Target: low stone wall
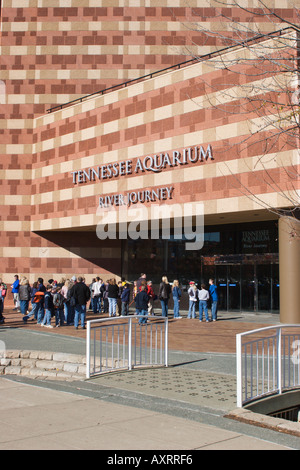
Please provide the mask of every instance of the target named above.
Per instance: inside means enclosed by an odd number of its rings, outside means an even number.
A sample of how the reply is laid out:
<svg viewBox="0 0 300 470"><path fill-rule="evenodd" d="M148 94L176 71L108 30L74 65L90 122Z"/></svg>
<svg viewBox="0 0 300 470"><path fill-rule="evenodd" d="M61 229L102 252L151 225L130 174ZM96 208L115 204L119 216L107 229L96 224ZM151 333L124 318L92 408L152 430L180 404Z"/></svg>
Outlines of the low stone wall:
<svg viewBox="0 0 300 470"><path fill-rule="evenodd" d="M85 356L63 353L57 353L42 351L20 350L6 350L0 358L0 375L16 375L27 376L33 378L43 378L67 380L83 380L86 375L86 360Z"/></svg>

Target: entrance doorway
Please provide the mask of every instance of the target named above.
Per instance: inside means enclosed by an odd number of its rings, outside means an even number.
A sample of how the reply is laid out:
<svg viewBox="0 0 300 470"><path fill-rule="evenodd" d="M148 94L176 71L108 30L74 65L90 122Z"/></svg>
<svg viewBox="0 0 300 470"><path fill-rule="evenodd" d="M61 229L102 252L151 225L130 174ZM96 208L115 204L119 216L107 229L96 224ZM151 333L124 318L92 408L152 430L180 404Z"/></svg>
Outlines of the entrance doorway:
<svg viewBox="0 0 300 470"><path fill-rule="evenodd" d="M264 312L279 313L279 268L278 264L221 264L215 266L215 278L218 289L219 297L219 309L227 311ZM203 267L203 277L207 279L205 264ZM210 278L212 272L210 268Z"/></svg>

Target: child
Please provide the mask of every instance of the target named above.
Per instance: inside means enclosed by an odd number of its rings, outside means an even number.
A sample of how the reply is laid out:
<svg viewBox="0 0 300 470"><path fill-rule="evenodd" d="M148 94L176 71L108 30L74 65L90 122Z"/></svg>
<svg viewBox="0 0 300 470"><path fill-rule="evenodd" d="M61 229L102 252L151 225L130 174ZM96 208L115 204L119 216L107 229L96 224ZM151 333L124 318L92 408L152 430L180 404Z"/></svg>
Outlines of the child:
<svg viewBox="0 0 300 470"><path fill-rule="evenodd" d="M174 318L181 318L183 317L179 316L179 306L181 295L181 291L179 287L179 282L178 280L174 280L173 285L172 292L174 304Z"/></svg>
<svg viewBox="0 0 300 470"><path fill-rule="evenodd" d="M121 296L122 306L122 310L121 315L123 316L127 316L129 313L129 309L130 291L129 286L127 283L123 286L123 290Z"/></svg>
<svg viewBox="0 0 300 470"><path fill-rule="evenodd" d="M44 298L44 303L45 313L44 318L40 326L44 326L48 328L53 328L51 324L51 317L54 309L52 296L51 291L52 291L52 287L51 285L47 285L46 292Z"/></svg>
<svg viewBox="0 0 300 470"><path fill-rule="evenodd" d="M53 302L55 315L55 319L56 327L63 326L64 326L64 298L62 294L61 293L61 289L60 287L55 289L52 289L53 298Z"/></svg>
<svg viewBox="0 0 300 470"><path fill-rule="evenodd" d="M146 287L145 285L141 285L140 292L139 291L135 297L136 309L136 314L138 315L142 315L145 317L143 318L139 317L139 324L142 325L147 323L148 309L148 304L149 298L146 292Z"/></svg>

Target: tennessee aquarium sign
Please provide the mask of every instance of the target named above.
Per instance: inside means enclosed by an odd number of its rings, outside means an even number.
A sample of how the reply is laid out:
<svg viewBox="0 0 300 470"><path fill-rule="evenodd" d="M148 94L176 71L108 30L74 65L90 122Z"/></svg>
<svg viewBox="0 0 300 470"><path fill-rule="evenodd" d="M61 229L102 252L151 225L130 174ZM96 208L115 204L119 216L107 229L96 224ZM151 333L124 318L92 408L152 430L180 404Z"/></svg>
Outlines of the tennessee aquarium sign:
<svg viewBox="0 0 300 470"><path fill-rule="evenodd" d="M166 169L204 162L215 159L213 157L211 145L207 145L206 151L203 146L196 146L185 148L181 151L175 150L169 153L162 153L153 155L149 155L135 160L131 159L102 165L96 167L92 167L71 172L73 184L84 184L90 182L101 181L135 174L148 173L159 173ZM148 190L146 196L142 201L137 192L127 193L125 198L118 194L117 197L107 196L101 196L99 199L99 207L106 207L112 205L130 205L130 203L151 201L153 191ZM173 188L159 188L163 195L162 199L172 198Z"/></svg>

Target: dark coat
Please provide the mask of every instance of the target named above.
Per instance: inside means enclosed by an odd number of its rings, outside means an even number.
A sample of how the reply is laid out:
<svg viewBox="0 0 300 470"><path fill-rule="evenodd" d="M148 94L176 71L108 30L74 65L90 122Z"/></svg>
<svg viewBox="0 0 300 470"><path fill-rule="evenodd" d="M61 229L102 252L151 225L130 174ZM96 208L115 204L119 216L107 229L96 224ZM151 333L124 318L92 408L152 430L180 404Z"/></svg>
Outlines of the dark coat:
<svg viewBox="0 0 300 470"><path fill-rule="evenodd" d="M90 298L90 290L88 286L82 282L77 282L71 289L70 296L75 298L75 305L86 305L86 304Z"/></svg>
<svg viewBox="0 0 300 470"><path fill-rule="evenodd" d="M142 291L138 293L135 298L136 309L141 310L147 310L148 308L148 304L149 298L146 292L144 291Z"/></svg>
<svg viewBox="0 0 300 470"><path fill-rule="evenodd" d="M162 299L169 299L171 292L171 288L170 284L164 283L166 282L162 282L160 283L159 292L159 298Z"/></svg>
<svg viewBox="0 0 300 470"><path fill-rule="evenodd" d="M121 298L122 302L129 302L130 298L130 289L128 288L124 288L122 293Z"/></svg>
<svg viewBox="0 0 300 470"><path fill-rule="evenodd" d="M116 298L116 300L119 296L119 289L118 285L114 284L109 284L108 287L108 298Z"/></svg>

